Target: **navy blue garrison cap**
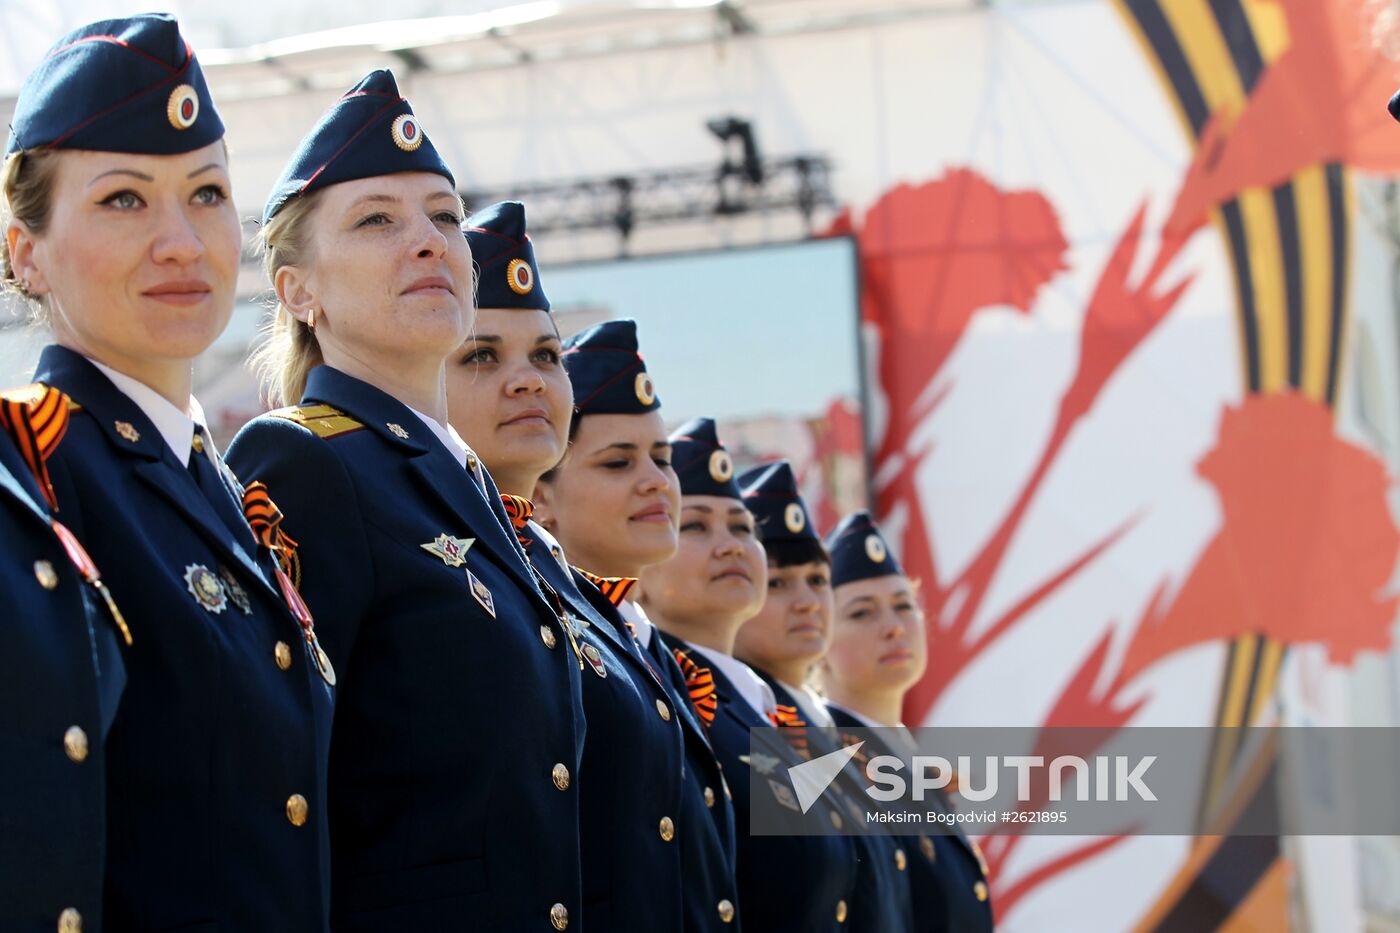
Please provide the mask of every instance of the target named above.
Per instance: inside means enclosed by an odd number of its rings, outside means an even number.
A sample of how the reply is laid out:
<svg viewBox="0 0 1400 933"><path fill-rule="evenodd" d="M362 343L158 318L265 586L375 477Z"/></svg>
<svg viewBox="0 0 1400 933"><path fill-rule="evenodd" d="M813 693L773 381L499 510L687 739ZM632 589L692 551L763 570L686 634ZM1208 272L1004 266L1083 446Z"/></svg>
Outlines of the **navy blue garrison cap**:
<svg viewBox="0 0 1400 933"><path fill-rule="evenodd" d="M16 103L6 154L37 149L74 149L152 155L175 155L199 149L221 139L225 133L200 67L175 18L167 14L149 14L92 23L70 32L56 43L24 83Z"/></svg>
<svg viewBox="0 0 1400 933"><path fill-rule="evenodd" d="M765 544L780 542L821 542L801 496L789 460L781 460L753 467L739 476L738 481L745 504L754 516Z"/></svg>
<svg viewBox="0 0 1400 933"><path fill-rule="evenodd" d="M1388 110L1392 117L1400 122L1400 90L1399 90L1389 99L1388 106Z"/></svg>
<svg viewBox="0 0 1400 933"><path fill-rule="evenodd" d="M731 455L718 439L714 420L705 416L688 421L669 436L672 446L672 465L679 478L682 495L704 495L732 498L742 501L742 494L736 480Z"/></svg>
<svg viewBox="0 0 1400 933"><path fill-rule="evenodd" d="M510 308L550 310L550 305L542 287L532 244L527 234L524 206L516 201L503 201L472 214L464 223L464 231L480 273L477 286L477 306L483 308Z"/></svg>
<svg viewBox="0 0 1400 933"><path fill-rule="evenodd" d="M263 217L264 226L292 199L341 182L404 172L429 172L443 175L455 187L454 177L423 130L406 99L401 96L392 72L382 69L371 72L337 101L303 140L284 169L265 206Z"/></svg>
<svg viewBox="0 0 1400 933"><path fill-rule="evenodd" d="M831 556L832 586L889 575L902 575L903 571L868 511L861 510L847 516L826 538L826 547Z"/></svg>
<svg viewBox="0 0 1400 933"><path fill-rule="evenodd" d="M562 361L571 381L577 414L642 414L660 408L660 401L639 350L635 320L623 319L603 322L570 338L565 342Z"/></svg>

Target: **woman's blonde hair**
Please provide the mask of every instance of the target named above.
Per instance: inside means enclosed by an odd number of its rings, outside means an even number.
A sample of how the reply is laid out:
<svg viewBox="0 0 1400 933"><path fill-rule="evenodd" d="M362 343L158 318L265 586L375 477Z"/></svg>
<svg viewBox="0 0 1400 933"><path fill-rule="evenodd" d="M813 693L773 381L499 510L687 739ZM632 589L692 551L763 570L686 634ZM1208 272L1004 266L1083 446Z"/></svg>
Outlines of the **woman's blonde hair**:
<svg viewBox="0 0 1400 933"><path fill-rule="evenodd" d="M315 332L306 323L296 319L274 294L274 303L271 319L263 328L264 339L250 357L249 363L258 377L266 400L274 406L294 405L301 399L310 370L324 361ZM311 257L310 220L319 201L319 191L289 200L255 238L255 247L262 255L265 270L270 280L275 282L276 272L285 266L302 265Z"/></svg>
<svg viewBox="0 0 1400 933"><path fill-rule="evenodd" d="M17 151L6 158L0 171L0 191L3 195L3 202L0 206L0 229L12 219L18 219L33 235L43 234L50 219L57 162L52 151ZM7 236L0 236L0 287L25 299L30 306L32 316L36 323L42 323L46 312L42 298L31 293L15 274Z"/></svg>

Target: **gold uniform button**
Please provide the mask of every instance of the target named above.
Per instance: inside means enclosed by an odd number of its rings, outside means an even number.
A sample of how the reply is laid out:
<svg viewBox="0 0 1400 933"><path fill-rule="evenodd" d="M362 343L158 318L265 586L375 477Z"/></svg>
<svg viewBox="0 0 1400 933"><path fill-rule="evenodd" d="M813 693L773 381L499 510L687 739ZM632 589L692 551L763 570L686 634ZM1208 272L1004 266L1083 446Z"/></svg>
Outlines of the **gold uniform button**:
<svg viewBox="0 0 1400 933"><path fill-rule="evenodd" d="M735 908L731 901L727 899L723 899L718 902L717 909L719 916L723 924L728 924L732 923L735 916Z"/></svg>
<svg viewBox="0 0 1400 933"><path fill-rule="evenodd" d="M89 750L88 738L83 729L75 725L68 728L64 734L63 743L66 755L75 763L82 763L87 758Z"/></svg>
<svg viewBox="0 0 1400 933"><path fill-rule="evenodd" d="M830 811L830 821L835 829L839 831L843 826L843 820L839 812L834 809Z"/></svg>
<svg viewBox="0 0 1400 933"><path fill-rule="evenodd" d="M79 911L71 907L63 910L59 916L57 924L58 933L82 933L82 917Z"/></svg>
<svg viewBox="0 0 1400 933"><path fill-rule="evenodd" d="M569 921L567 908L561 903L555 903L550 910L550 921L555 930L561 931L565 930L568 926Z"/></svg>
<svg viewBox="0 0 1400 933"><path fill-rule="evenodd" d="M988 898L989 894L987 885L982 881L978 881L974 886L974 892L977 898L981 902L985 902Z"/></svg>
<svg viewBox="0 0 1400 933"><path fill-rule="evenodd" d="M58 575L51 562L44 560L34 562L34 572L36 579L43 589L52 591L57 587L59 580Z"/></svg>
<svg viewBox="0 0 1400 933"><path fill-rule="evenodd" d="M835 912L835 918L837 923L844 923L847 917L848 911L848 906L846 901L843 899L838 901Z"/></svg>
<svg viewBox="0 0 1400 933"><path fill-rule="evenodd" d="M468 453L466 460L467 469L474 472L476 470L478 461L476 457Z"/></svg>
<svg viewBox="0 0 1400 933"><path fill-rule="evenodd" d="M566 791L570 785L570 773L567 767L561 763L556 763L552 770L552 776L553 782L557 789L561 791Z"/></svg>
<svg viewBox="0 0 1400 933"><path fill-rule="evenodd" d="M896 848L894 855L894 859L897 870L901 872L905 871L907 867L907 856L902 848Z"/></svg>
<svg viewBox="0 0 1400 933"><path fill-rule="evenodd" d="M714 791L710 787L706 786L703 791L704 800L706 804L707 808L713 808L716 798Z"/></svg>
<svg viewBox="0 0 1400 933"><path fill-rule="evenodd" d="M658 698L655 702L657 712L664 721L670 721L671 717L671 713L668 704L663 700Z"/></svg>
<svg viewBox="0 0 1400 933"><path fill-rule="evenodd" d="M199 433L195 433L192 440L192 446L194 453L203 454L205 445L202 437Z"/></svg>
<svg viewBox="0 0 1400 933"><path fill-rule="evenodd" d="M675 828L673 820L668 816L662 818L659 823L659 832L663 841L668 842L673 840L675 833Z"/></svg>
<svg viewBox="0 0 1400 933"><path fill-rule="evenodd" d="M294 794L287 799L285 810L287 818L293 826L300 827L306 823L309 810L308 803L305 797L299 794Z"/></svg>
<svg viewBox="0 0 1400 933"><path fill-rule="evenodd" d="M546 624L540 625L540 637L547 648L553 649L557 643L556 637L552 629Z"/></svg>
<svg viewBox="0 0 1400 933"><path fill-rule="evenodd" d="M285 672L291 667L293 659L290 647L285 641L278 641L275 646L274 651L274 656L277 667Z"/></svg>
<svg viewBox="0 0 1400 933"><path fill-rule="evenodd" d="M925 836L920 838L920 848L924 856L928 861L932 862L936 860L936 850L933 842L929 837Z"/></svg>

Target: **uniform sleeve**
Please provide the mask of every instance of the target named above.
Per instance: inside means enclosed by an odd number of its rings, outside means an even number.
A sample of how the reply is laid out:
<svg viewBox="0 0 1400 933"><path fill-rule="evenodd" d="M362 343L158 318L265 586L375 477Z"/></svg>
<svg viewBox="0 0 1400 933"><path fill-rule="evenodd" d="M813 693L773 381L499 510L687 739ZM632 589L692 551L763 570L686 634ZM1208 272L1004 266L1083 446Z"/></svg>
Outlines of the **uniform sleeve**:
<svg viewBox="0 0 1400 933"><path fill-rule="evenodd" d="M361 621L369 610L374 589L374 564L356 489L331 440L319 438L303 427L283 419L263 417L250 422L239 433L229 448L225 459L243 484L262 481L283 515L282 529L296 542L300 568L299 590L314 618L317 635L337 671L349 670L349 658Z"/></svg>

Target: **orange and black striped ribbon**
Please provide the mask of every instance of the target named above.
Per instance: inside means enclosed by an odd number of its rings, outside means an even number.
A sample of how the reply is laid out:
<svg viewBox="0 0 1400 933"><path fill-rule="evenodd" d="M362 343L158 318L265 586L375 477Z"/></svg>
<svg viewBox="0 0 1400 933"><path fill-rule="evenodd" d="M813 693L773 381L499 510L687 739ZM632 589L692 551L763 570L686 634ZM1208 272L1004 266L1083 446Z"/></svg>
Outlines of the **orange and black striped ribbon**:
<svg viewBox="0 0 1400 933"><path fill-rule="evenodd" d="M612 578L596 575L575 566L576 570L597 588L613 607L620 607L637 582L637 578L624 577ZM661 676L648 658L648 654L638 638L636 624L622 617L619 611L619 618L637 649L641 659L657 682L658 686L662 685Z"/></svg>
<svg viewBox="0 0 1400 933"><path fill-rule="evenodd" d="M525 534L526 527L533 513L533 503L528 499L510 494L502 493L500 497L506 513L510 520L518 540L522 547L528 548L533 539Z"/></svg>
<svg viewBox="0 0 1400 933"><path fill-rule="evenodd" d="M713 721L718 707L718 698L711 669L698 664L684 649L676 648L673 653L684 674L692 705L702 722L708 727Z"/></svg>
<svg viewBox="0 0 1400 933"><path fill-rule="evenodd" d="M284 516L271 498L264 483L258 481L250 484L245 488L242 503L244 515L258 542L271 551L280 569L291 577L293 585L299 589L300 583L300 563L297 553L297 542L280 528Z"/></svg>
<svg viewBox="0 0 1400 933"><path fill-rule="evenodd" d="M808 750L808 743L806 735L807 724L801 717L797 708L789 705L777 704L774 711L768 715L775 727L786 729L797 730L789 738L789 745L804 753Z"/></svg>
<svg viewBox="0 0 1400 933"><path fill-rule="evenodd" d="M1240 338L1242 383L1250 393L1293 389L1330 406L1336 402L1349 314L1349 268L1353 261L1354 182L1344 161L1308 165L1276 184L1245 189L1218 207L1217 224L1232 265ZM1239 115L1264 74L1296 43L1289 36L1291 14L1267 15L1251 0L1115 0L1172 98L1192 146L1198 145L1213 114ZM1287 862L1278 837L1231 837L1217 849L1202 835L1157 906L1136 927L1142 930L1277 928L1287 923L1289 900L1286 887ZM1237 738L1271 708L1288 646L1254 633L1231 641L1217 698L1215 737L1198 810L1201 829L1214 823L1209 815L1234 807L1236 777L1262 767L1276 753L1266 747L1249 749ZM1261 784L1237 813L1279 806Z"/></svg>
<svg viewBox="0 0 1400 933"><path fill-rule="evenodd" d="M244 515L258 542L272 553L276 561L276 574L278 583L288 607L302 628L307 642L320 659L324 657L315 635L313 615L299 593L301 569L296 542L280 528L284 516L271 498L264 483L257 481L245 487L243 498ZM334 683L333 677L327 676L328 683ZM328 666L321 670L325 676Z"/></svg>
<svg viewBox="0 0 1400 933"><path fill-rule="evenodd" d="M58 506L47 467L47 461L63 438L69 423L69 399L64 393L55 388L37 383L12 395L19 397L0 398L0 425L13 439L51 508L58 512Z"/></svg>
<svg viewBox="0 0 1400 933"><path fill-rule="evenodd" d="M626 577L608 577L597 575L580 568L579 572L590 582L594 584L613 606L620 606L627 598L638 582L638 578Z"/></svg>
<svg viewBox="0 0 1400 933"><path fill-rule="evenodd" d="M0 398L0 425L13 439L21 455L34 476L47 502L56 513L59 509L46 463L65 435L74 406L70 398L56 388L36 383ZM102 598L125 644L129 647L133 642L130 630L112 595L102 580L96 564L72 532L55 519L50 524L71 562L81 576Z"/></svg>

